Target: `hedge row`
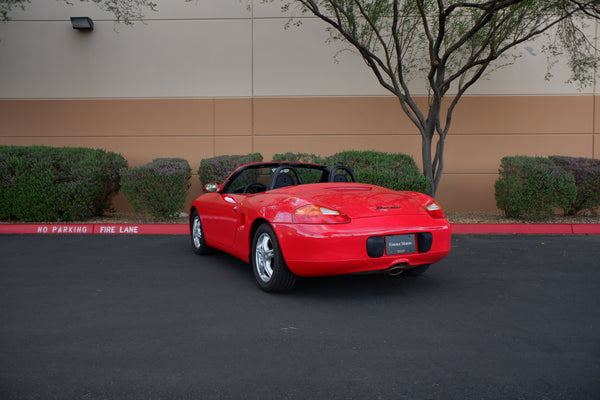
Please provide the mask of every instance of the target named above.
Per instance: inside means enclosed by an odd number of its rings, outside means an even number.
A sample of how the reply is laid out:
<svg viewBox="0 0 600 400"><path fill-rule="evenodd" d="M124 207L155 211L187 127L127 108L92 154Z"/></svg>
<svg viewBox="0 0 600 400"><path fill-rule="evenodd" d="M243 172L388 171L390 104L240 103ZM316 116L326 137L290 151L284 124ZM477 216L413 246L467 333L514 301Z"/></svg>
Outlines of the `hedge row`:
<svg viewBox="0 0 600 400"><path fill-rule="evenodd" d="M191 170L187 160L175 158L159 158L143 166L128 169L126 160L116 153L84 148L69 148L0 146L0 220L43 221L66 221L81 220L100 215L109 208L111 196L121 188L136 212L149 213L158 218L173 218L182 210L189 184ZM517 156L503 158L499 170L500 176L495 185L495 192L498 208L504 211L507 217L541 220L553 214L556 208L564 209L565 214L574 214L582 210L596 210L600 205L600 160L554 156L548 158ZM426 192L430 184L409 155L370 151L345 151L326 157L305 153L275 154L273 161L308 162L326 165L331 168L340 164L351 168L359 182L375 184L393 189ZM216 181L223 182L234 169L243 164L263 161L260 152L246 155L222 156L203 159L198 170L201 183Z"/></svg>
<svg viewBox="0 0 600 400"><path fill-rule="evenodd" d="M568 207L564 209L567 215L574 215L580 211L585 210L594 210L600 206L600 160L596 159L567 157L563 156L551 156L550 159L559 167L573 176L577 190L577 194L574 201L570 203Z"/></svg>
<svg viewBox="0 0 600 400"><path fill-rule="evenodd" d="M191 168L186 160L179 158L158 158L143 166L122 171L122 191L132 205L135 211L139 213L148 213L157 218L170 219L177 217L182 209L185 201L187 192L190 186L189 181L191 177Z"/></svg>
<svg viewBox="0 0 600 400"><path fill-rule="evenodd" d="M398 153L394 154L374 151L345 151L326 157L308 153L285 153L273 155L273 161L302 162L325 165L331 168L339 165L346 166L352 169L358 181L382 186L397 190L416 191L425 193L429 186L429 181L420 171L413 158L408 155ZM198 172L199 179L203 183L216 181L223 182L238 166L253 162L259 162L264 159L259 152L247 155L221 156L202 160Z"/></svg>
<svg viewBox="0 0 600 400"><path fill-rule="evenodd" d="M600 204L600 160L555 156L548 157L511 156L502 158L499 170L499 177L495 184L495 196L498 208L504 212L506 217L513 218L528 219L537 221L546 219L555 213L556 208L562 209L566 215L572 215L583 210L595 210Z"/></svg>
<svg viewBox="0 0 600 400"><path fill-rule="evenodd" d="M337 166L345 166L353 170L357 181L386 187L394 190L413 191L427 193L429 186L429 180L423 175L412 157L401 153L389 153L374 151L343 151L324 158L313 154L301 153L295 153L275 154L272 160L281 161L309 162L326 165L330 168Z"/></svg>
<svg viewBox="0 0 600 400"><path fill-rule="evenodd" d="M127 168L127 162L121 155L107 151L84 148L58 148L42 146L21 147L17 146L0 146L0 220L38 221L42 222L84 220L96 216L101 216L110 205L110 198L122 187L124 194L136 212L150 214L158 218L173 218L182 210L189 184L191 170L186 160L175 158L159 158L141 167ZM370 151L346 151L324 158L312 154L298 153L276 154L273 160L310 162L329 166L344 165L353 169L358 181L376 184L399 190L427 191L428 184L411 157L403 154L392 154ZM220 156L202 160L197 173L202 184L214 181L223 182L234 169L243 164L263 161L260 152L246 155Z"/></svg>
<svg viewBox="0 0 600 400"><path fill-rule="evenodd" d="M56 148L40 146L25 147L13 146L0 146L0 220L40 221L65 221L80 220L100 215L109 207L111 195L119 190L120 171L127 166L126 160L120 155L106 151L83 148Z"/></svg>
<svg viewBox="0 0 600 400"><path fill-rule="evenodd" d="M199 180L204 184L212 182L224 182L227 177L239 166L250 163L263 161L263 157L259 152L246 155L227 155L214 157L201 160L198 172Z"/></svg>

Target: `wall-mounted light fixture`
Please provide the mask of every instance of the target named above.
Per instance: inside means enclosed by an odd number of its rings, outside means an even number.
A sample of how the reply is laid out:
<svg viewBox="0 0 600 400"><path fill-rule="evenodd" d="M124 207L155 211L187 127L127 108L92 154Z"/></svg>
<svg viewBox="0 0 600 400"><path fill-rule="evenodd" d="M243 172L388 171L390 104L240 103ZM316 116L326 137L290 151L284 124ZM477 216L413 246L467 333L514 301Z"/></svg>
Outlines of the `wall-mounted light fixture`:
<svg viewBox="0 0 600 400"><path fill-rule="evenodd" d="M93 21L91 18L87 17L72 17L70 18L73 29L84 30L93 30Z"/></svg>

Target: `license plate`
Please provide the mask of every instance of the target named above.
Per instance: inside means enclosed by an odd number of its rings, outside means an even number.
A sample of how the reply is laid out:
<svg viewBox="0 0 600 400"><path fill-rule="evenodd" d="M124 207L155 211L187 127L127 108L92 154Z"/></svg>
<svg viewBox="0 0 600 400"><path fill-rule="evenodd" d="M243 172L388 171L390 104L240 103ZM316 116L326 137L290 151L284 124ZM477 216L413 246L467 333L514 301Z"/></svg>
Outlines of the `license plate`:
<svg viewBox="0 0 600 400"><path fill-rule="evenodd" d="M390 255L401 254L408 254L416 252L416 242L414 234L407 234L403 235L398 235L386 236L385 240L386 246L386 254Z"/></svg>

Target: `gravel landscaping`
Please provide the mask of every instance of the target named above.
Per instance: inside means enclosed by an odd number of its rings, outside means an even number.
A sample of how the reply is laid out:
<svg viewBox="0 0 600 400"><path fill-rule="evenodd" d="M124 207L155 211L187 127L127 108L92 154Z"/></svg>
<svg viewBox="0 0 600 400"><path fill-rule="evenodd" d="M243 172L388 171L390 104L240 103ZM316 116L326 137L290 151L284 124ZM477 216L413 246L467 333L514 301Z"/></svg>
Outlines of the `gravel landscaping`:
<svg viewBox="0 0 600 400"><path fill-rule="evenodd" d="M451 223L459 223L468 224L479 223L502 224L526 224L537 223L560 224L600 224L600 215L597 213L581 213L580 215L572 216L564 216L560 214L556 214L550 219L539 222L526 221L514 219L506 218L501 211L476 211L466 212L446 212L446 216Z"/></svg>

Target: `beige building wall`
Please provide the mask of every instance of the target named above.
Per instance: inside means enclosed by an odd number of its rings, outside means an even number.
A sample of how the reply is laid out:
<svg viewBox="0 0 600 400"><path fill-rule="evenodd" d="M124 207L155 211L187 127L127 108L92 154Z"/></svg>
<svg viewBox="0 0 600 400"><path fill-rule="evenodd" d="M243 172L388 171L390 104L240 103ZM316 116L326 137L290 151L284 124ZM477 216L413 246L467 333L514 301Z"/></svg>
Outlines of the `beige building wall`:
<svg viewBox="0 0 600 400"><path fill-rule="evenodd" d="M394 99L381 88L360 58L351 52L340 52L336 64L333 57L343 47L324 44L327 35L321 22L308 17L300 28L282 29L287 20L276 5L264 5L255 0L251 11L239 0L171 1L159 2L159 12L148 14L147 20L132 27L114 25L111 16L86 3L71 6L51 0L32 3L25 12L15 13L11 22L0 25L0 144L96 147L121 153L135 167L158 157L183 157L189 161L195 173L202 158L225 154L261 152L267 161L277 152L306 152L328 155L342 150L367 149L409 153L421 165L421 138ZM555 154L599 158L600 145L598 93L589 88L582 91L566 83L568 72L564 65L558 65L551 81L544 80L546 66L544 57L540 55L541 43L528 43L518 50L523 55L513 66L494 72L479 84L458 105L446 146L446 167L437 198L448 210L495 209L493 187L501 157L516 154L545 155ZM72 30L68 17L86 15L94 19L96 29L88 34ZM188 201L202 191L196 176ZM424 86L417 79L412 83L415 93L425 94ZM116 207L128 209L121 197Z"/></svg>

